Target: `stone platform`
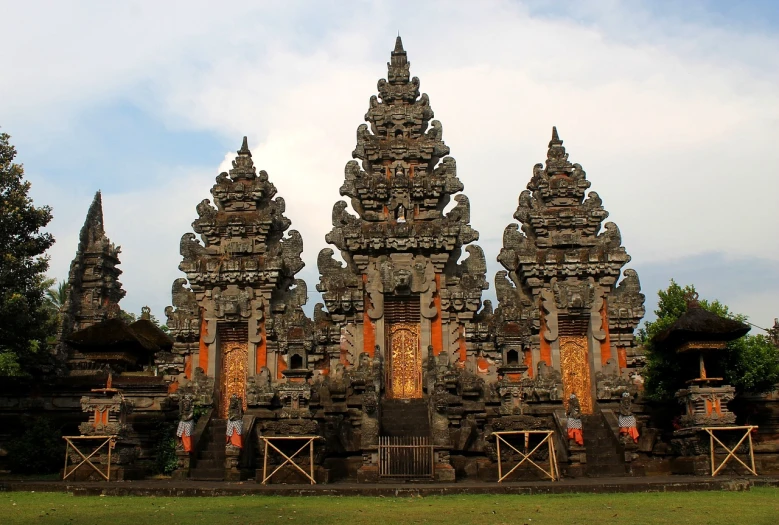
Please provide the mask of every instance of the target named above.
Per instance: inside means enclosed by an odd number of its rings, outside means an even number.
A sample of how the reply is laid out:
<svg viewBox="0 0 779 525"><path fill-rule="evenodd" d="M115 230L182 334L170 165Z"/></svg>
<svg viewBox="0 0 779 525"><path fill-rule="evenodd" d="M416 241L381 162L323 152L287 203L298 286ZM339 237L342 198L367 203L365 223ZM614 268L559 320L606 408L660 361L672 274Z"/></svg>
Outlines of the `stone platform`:
<svg viewBox="0 0 779 525"><path fill-rule="evenodd" d="M691 491L742 491L757 487L779 487L779 478L762 476L753 478L721 477L711 478L678 476L627 478L567 479L555 482L533 483L514 482L510 483L383 483L373 484L339 483L312 485L261 485L254 482L210 482L179 480L160 480L107 482L16 481L12 480L0 481L0 492L23 491L50 492L66 492L78 496L101 496L204 497L258 495L291 496L361 496L406 497L475 494L528 494L597 493L674 492Z"/></svg>

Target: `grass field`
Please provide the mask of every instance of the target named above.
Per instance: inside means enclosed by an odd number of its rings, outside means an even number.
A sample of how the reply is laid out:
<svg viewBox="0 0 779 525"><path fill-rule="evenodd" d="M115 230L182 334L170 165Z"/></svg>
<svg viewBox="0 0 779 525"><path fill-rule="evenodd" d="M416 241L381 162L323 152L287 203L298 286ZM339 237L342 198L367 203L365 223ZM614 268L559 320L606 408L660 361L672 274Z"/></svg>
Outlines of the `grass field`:
<svg viewBox="0 0 779 525"><path fill-rule="evenodd" d="M415 498L245 496L241 497L166 498L148 497L76 497L60 493L0 493L0 523L5 525L20 524L126 525L176 524L241 525L296 523L323 525L342 523L354 525L421 524L513 524L541 525L548 524L622 524L637 525L647 523L683 525L724 524L773 525L779 523L779 489L757 488L747 492L703 492L616 494L583 494L532 496L494 496L490 495L421 497Z"/></svg>

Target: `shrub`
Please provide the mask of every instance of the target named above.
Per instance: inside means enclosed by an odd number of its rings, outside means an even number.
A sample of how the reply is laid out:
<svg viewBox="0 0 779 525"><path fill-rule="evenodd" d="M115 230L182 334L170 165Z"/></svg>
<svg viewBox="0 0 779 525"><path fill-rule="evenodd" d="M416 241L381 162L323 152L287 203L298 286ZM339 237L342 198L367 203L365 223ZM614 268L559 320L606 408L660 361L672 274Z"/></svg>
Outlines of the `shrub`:
<svg viewBox="0 0 779 525"><path fill-rule="evenodd" d="M65 444L62 438L61 430L55 427L50 420L43 417L31 417L23 419L22 423L24 430L19 437L10 441L8 445L8 461L12 472L20 474L44 474L57 472L62 466L64 460Z"/></svg>

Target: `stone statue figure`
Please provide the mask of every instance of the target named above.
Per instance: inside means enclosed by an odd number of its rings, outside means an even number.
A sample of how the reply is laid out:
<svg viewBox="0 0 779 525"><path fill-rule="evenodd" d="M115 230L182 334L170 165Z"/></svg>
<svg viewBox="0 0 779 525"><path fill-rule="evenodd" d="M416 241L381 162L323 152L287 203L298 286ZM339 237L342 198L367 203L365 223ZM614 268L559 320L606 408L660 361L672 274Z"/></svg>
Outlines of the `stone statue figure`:
<svg viewBox="0 0 779 525"><path fill-rule="evenodd" d="M267 367L262 367L259 374L248 378L247 383L247 404L250 406L270 406L275 394L271 383L270 372Z"/></svg>
<svg viewBox="0 0 779 525"><path fill-rule="evenodd" d="M626 440L629 438L633 440L634 444L638 442L639 434L637 430L637 425L635 416L633 415L631 403L631 395L627 392L623 392L620 403L618 420L619 424L619 432L621 437Z"/></svg>
<svg viewBox="0 0 779 525"><path fill-rule="evenodd" d="M242 448L242 424L243 412L242 399L236 394L232 394L230 400L228 410L228 418L226 432L226 440L229 445L239 448Z"/></svg>
<svg viewBox="0 0 779 525"><path fill-rule="evenodd" d="M193 398L189 395L185 395L180 399L179 406L179 422L176 435L180 438L180 442L178 446L186 452L192 452L191 436L194 428L194 409Z"/></svg>
<svg viewBox="0 0 779 525"><path fill-rule="evenodd" d="M379 403L378 394L374 385L368 384L365 388L362 398L361 435L361 447L366 448L378 445L379 427L378 409Z"/></svg>
<svg viewBox="0 0 779 525"><path fill-rule="evenodd" d="M397 209L396 221L399 223L405 223L406 221L406 214L404 206L400 204Z"/></svg>
<svg viewBox="0 0 779 525"><path fill-rule="evenodd" d="M569 398L568 408L566 413L567 417L567 431L569 442L572 441L581 447L584 444L583 439L580 403L576 395L572 393Z"/></svg>

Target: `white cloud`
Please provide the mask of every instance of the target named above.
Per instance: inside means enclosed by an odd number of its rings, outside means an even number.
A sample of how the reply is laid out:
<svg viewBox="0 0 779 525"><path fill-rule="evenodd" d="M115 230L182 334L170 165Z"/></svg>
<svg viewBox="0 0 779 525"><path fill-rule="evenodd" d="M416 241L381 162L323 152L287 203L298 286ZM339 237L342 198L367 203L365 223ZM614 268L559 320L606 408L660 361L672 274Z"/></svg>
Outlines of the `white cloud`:
<svg viewBox="0 0 779 525"><path fill-rule="evenodd" d="M125 7L47 5L43 13L24 4L10 5L11 17L22 21L2 36L15 44L7 70L15 73L0 80L0 114L21 122L48 121L41 141L67 127L67 116L100 101L127 97L172 127L213 131L234 141L236 150L243 135L248 135L257 167L266 170L287 203L287 214L305 239L307 272L313 272L347 163L377 79L383 76L396 30L401 30L414 74L420 77L455 158L472 205L472 220L489 260L498 254L501 238L536 162L543 162L552 125L557 125L573 162L581 163L623 234L623 242L636 261L648 263L713 251L779 260L779 245L766 239L766 229L779 223L776 204L779 120L779 58L764 51L779 48L779 36L656 18L632 4L572 4L572 17L532 16L520 5L509 2L446 2L420 3L359 2L314 8L308 3L275 3L259 9L245 3L218 10L209 4L127 3ZM106 195L108 236L123 246L124 281L134 310L150 296L160 314L178 265L178 242L221 167L214 165L180 173L167 185L145 183L142 174L132 194ZM55 206L69 218L52 259L57 267L66 266L76 245L60 246L74 239L89 200Z"/></svg>

